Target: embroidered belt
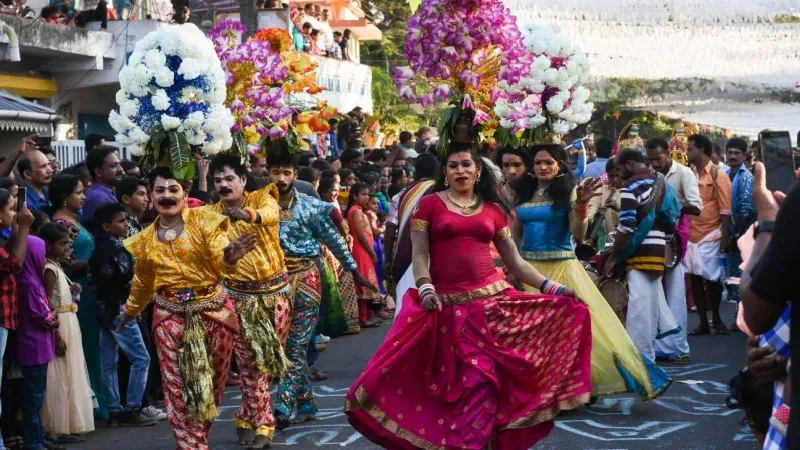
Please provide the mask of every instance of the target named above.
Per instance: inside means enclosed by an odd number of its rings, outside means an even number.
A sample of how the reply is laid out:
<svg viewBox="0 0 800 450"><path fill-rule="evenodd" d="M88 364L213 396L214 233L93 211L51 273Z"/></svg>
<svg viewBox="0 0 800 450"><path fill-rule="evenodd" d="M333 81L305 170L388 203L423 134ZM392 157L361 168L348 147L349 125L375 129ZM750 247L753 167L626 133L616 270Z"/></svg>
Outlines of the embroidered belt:
<svg viewBox="0 0 800 450"><path fill-rule="evenodd" d="M160 308L170 313L177 314L183 314L217 310L223 307L228 297L228 292L219 285L206 287L195 290L191 289L171 290L163 289L154 295L156 305ZM200 296L204 296L204 299L196 299Z"/></svg>
<svg viewBox="0 0 800 450"><path fill-rule="evenodd" d="M290 257L286 256L285 259L285 264L287 268L288 273L291 275L303 272L315 267L316 263L314 258L298 257Z"/></svg>
<svg viewBox="0 0 800 450"><path fill-rule="evenodd" d="M452 305L469 303L478 300L493 296L511 287L511 286L506 280L499 280L483 287L469 292L446 294L438 294L440 299L444 305Z"/></svg>
<svg viewBox="0 0 800 450"><path fill-rule="evenodd" d="M519 251L522 258L528 261L537 261L560 260L576 259L574 252L571 250L564 250L562 251Z"/></svg>
<svg viewBox="0 0 800 450"><path fill-rule="evenodd" d="M269 293L284 287L289 282L289 276L287 272L283 272L274 278L264 281L259 281L245 282L227 279L224 282L225 287L231 290L248 293L256 293L260 294Z"/></svg>
<svg viewBox="0 0 800 450"><path fill-rule="evenodd" d="M225 280L223 283L227 290L230 297L238 302L247 302L261 297L269 307L273 307L275 298L288 294L290 289L289 282L289 276L287 272L283 272L278 276L268 281L254 282L239 282L232 280Z"/></svg>
<svg viewBox="0 0 800 450"><path fill-rule="evenodd" d="M61 313L76 313L78 310L78 305L74 303L73 303L69 305L60 306L56 308L55 307L56 312Z"/></svg>

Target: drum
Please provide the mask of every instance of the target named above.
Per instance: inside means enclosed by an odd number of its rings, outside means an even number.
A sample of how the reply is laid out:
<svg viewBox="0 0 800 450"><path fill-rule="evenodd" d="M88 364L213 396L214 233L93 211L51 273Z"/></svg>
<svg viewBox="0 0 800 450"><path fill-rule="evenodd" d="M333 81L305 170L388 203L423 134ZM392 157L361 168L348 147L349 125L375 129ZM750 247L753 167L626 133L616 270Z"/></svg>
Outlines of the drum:
<svg viewBox="0 0 800 450"><path fill-rule="evenodd" d="M665 246L665 269L672 269L676 267L679 262L679 254L677 242L674 237L668 241Z"/></svg>
<svg viewBox="0 0 800 450"><path fill-rule="evenodd" d="M625 311L628 301L628 289L627 284L623 281L608 278L604 278L601 282L598 288L600 292L609 304L622 323L625 324Z"/></svg>
<svg viewBox="0 0 800 450"><path fill-rule="evenodd" d="M596 268L591 264L586 264L584 267L589 277L595 285L595 286L599 286L599 281L600 279L599 274Z"/></svg>
<svg viewBox="0 0 800 450"><path fill-rule="evenodd" d="M576 245L575 250L575 254L579 261L584 263L588 261L597 254L597 250L595 245L590 241L584 241L586 242Z"/></svg>

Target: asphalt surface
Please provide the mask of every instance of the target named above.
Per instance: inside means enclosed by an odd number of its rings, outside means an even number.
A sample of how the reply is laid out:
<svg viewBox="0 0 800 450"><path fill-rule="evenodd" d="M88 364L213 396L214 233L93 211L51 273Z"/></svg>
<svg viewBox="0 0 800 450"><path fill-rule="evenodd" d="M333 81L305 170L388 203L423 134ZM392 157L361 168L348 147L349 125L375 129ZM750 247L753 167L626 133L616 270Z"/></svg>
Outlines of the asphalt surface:
<svg viewBox="0 0 800 450"><path fill-rule="evenodd" d="M636 450L659 449L688 450L753 450L758 446L749 429L739 423L744 413L726 409L725 400L728 395L728 381L744 364L745 336L739 332L726 336L706 336L690 338L693 361L687 365L662 364L676 382L658 399L644 404L626 396L601 398L595 406L560 416L556 422L556 428L547 439L536 446L534 450ZM292 427L276 434L273 448L366 450L379 448L362 437L348 425L343 410L344 395L380 343L388 330L388 324L380 328L363 331L360 335L334 339L316 364L330 375L330 379L313 387L320 411L317 421ZM101 423L83 444L70 445L69 449L164 450L176 448L167 421L149 428L107 428ZM213 449L242 449L234 443L233 413L238 406L238 387L227 389L219 417L211 431L210 442ZM733 305L724 304L724 316L730 321L733 315ZM690 314L690 330L697 325L696 314Z"/></svg>

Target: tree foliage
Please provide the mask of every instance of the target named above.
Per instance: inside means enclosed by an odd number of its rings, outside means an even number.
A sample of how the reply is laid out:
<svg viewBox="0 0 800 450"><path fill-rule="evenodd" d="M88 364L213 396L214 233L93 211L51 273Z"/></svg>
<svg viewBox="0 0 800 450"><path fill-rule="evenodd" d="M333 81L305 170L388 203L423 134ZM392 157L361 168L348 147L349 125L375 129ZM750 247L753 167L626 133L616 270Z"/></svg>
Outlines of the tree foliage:
<svg viewBox="0 0 800 450"><path fill-rule="evenodd" d="M392 69L396 66L408 65L404 55L404 48L406 37L406 26L412 12L406 0L362 0L362 8L368 17L383 32L383 39L379 41L367 41L361 43L361 62L368 65L380 67L388 73L392 73Z"/></svg>

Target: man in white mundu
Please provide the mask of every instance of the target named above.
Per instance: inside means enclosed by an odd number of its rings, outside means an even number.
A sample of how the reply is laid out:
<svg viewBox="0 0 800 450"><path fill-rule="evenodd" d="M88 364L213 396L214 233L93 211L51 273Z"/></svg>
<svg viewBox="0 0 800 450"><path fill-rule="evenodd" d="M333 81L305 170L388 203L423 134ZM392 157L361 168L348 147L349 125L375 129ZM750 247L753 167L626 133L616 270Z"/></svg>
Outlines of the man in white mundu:
<svg viewBox="0 0 800 450"><path fill-rule="evenodd" d="M693 165L703 206L701 214L691 219L689 241L684 262L687 273L691 273L692 294L694 298L700 320L698 328L690 332L690 336L705 335L711 332L708 321L706 298L710 301L712 312L712 326L717 334L726 335L730 333L721 318L719 311L721 302L723 269L720 264L720 256L728 251L730 246L732 187L729 177L710 160L713 150L712 142L704 135L693 135L688 138L688 161Z"/></svg>

